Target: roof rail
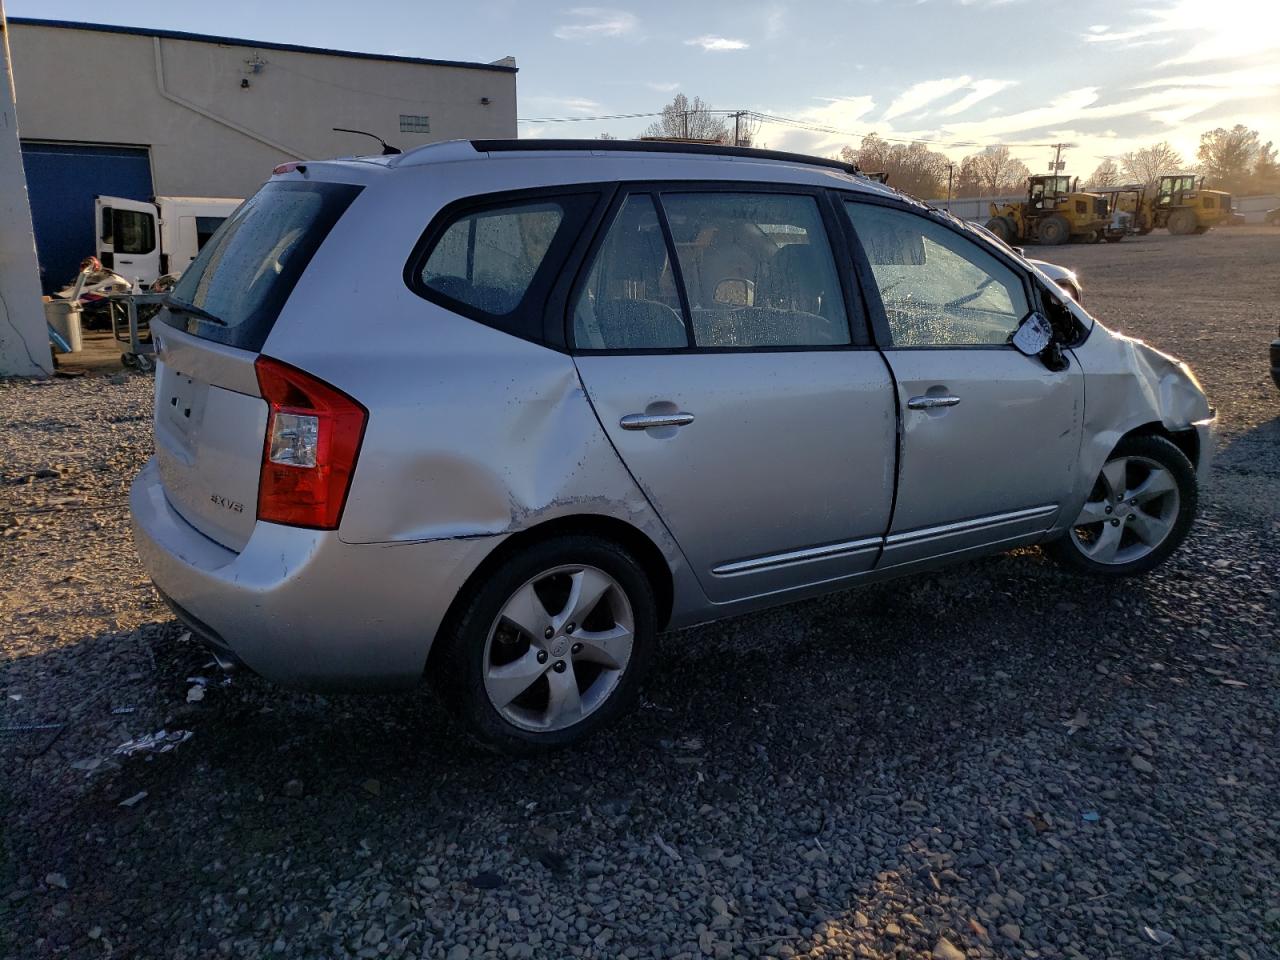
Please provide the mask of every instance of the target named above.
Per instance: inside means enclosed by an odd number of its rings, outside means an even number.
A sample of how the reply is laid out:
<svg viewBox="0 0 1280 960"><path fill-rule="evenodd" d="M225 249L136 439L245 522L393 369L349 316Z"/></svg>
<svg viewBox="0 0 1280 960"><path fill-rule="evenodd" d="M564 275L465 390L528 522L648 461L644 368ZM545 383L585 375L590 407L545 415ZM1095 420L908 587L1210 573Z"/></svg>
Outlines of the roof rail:
<svg viewBox="0 0 1280 960"><path fill-rule="evenodd" d="M545 151L577 150L581 151L633 153L637 152L693 154L738 157L746 159L777 161L826 167L857 175L861 174L856 164L840 160L790 152L715 144L669 141L635 140L547 139L478 139L470 141L475 150L485 152Z"/></svg>

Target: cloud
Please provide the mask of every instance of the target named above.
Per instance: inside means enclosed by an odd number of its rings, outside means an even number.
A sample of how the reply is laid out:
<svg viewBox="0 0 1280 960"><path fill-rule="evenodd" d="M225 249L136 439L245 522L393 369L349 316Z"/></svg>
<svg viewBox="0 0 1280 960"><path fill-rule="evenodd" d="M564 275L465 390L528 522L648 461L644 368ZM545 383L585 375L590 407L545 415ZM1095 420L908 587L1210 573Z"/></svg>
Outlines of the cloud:
<svg viewBox="0 0 1280 960"><path fill-rule="evenodd" d="M705 51L711 52L732 51L747 49L750 45L746 41L712 35L703 36L685 41L685 45L700 46Z"/></svg>
<svg viewBox="0 0 1280 960"><path fill-rule="evenodd" d="M1246 57L1280 52L1280 5L1268 0L1215 0L1211 5L1202 0L1180 0L1164 8L1141 11L1142 20L1124 28L1092 27L1082 36L1086 42L1118 45L1128 48L1156 43L1191 42L1181 53L1165 61L1160 65L1202 63L1219 60L1239 60Z"/></svg>
<svg viewBox="0 0 1280 960"><path fill-rule="evenodd" d="M766 11L764 18L764 32L767 39L775 39L782 35L785 30L787 10L782 6L773 6Z"/></svg>
<svg viewBox="0 0 1280 960"><path fill-rule="evenodd" d="M679 82L648 82L644 85L653 91L665 93L672 93L679 89Z"/></svg>
<svg viewBox="0 0 1280 960"><path fill-rule="evenodd" d="M1017 81L992 79L981 79L973 82L969 87L970 91L967 95L938 112L943 116L955 116L968 110L978 103L1012 86L1016 85Z"/></svg>
<svg viewBox="0 0 1280 960"><path fill-rule="evenodd" d="M626 11L611 8L595 7L577 7L567 11L569 16L576 18L576 22L561 24L554 29L553 35L559 39L573 41L589 41L601 38L621 37L633 34L637 31L639 22L636 16Z"/></svg>
<svg viewBox="0 0 1280 960"><path fill-rule="evenodd" d="M540 113L560 113L567 112L588 115L600 113L603 109L601 102L583 97L562 97L540 95L521 98L527 103L538 106Z"/></svg>
<svg viewBox="0 0 1280 960"><path fill-rule="evenodd" d="M918 82L909 87L893 100L881 119L888 121L900 116L913 113L935 101L966 88L971 84L972 78L967 76Z"/></svg>

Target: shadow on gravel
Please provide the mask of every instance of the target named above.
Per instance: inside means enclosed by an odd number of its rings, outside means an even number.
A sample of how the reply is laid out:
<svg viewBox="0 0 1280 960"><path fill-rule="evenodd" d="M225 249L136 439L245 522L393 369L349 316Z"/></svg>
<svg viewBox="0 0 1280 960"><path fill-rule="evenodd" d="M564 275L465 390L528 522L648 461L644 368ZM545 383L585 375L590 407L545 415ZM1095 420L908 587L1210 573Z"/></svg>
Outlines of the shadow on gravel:
<svg viewBox="0 0 1280 960"><path fill-rule="evenodd" d="M1156 676L1129 663L1140 646L1151 661L1176 660L1177 629L1154 636L1145 626L1168 618L1168 602L1204 565L1184 550L1159 576L1114 586L1067 576L1030 550L665 636L642 707L617 727L574 751L518 762L476 749L427 694L335 698L287 691L247 674L209 686L202 702L186 704L189 676L213 676L206 654L170 623L143 629L122 659L112 634L22 664L28 678L96 668L105 672L82 680L136 683L144 660L155 704L137 718L123 719L87 702L84 722L99 724L100 744L129 727L134 736L161 728L191 730L194 736L170 755L131 759L54 808L29 810L14 872L43 876L49 863L59 864L71 884L58 909L118 918L126 927L124 949L163 943L166 890L183 889L192 903L222 898L238 888L302 904L289 941L323 942L321 914L342 886L376 863L380 880L420 893L424 868L444 881L456 912L543 886L573 901L588 876L663 885L699 866L702 889L725 891L744 921L736 942L756 953L782 941L801 951L887 912L902 888L951 883L971 916L994 924L1005 912L976 910L1015 854L993 850L986 833L1034 847L1043 864L1059 863L1067 852L1038 842L1045 830L1074 838L1081 810L1102 806L1104 789L1137 804L1145 802L1144 778L1128 763L1136 748L1132 731L1107 719L1131 687L1142 697ZM954 913L883 936L928 950L943 933L959 944L983 940ZM262 905L231 910L240 935L268 945L270 930L254 929ZM42 900L39 927L57 944L61 928ZM448 940L443 919L413 935ZM1072 737L1062 729L1072 715L1090 717ZM199 942L210 951L230 933L222 929ZM119 803L144 791L147 796L131 808ZM745 854L747 867L723 866Z"/></svg>

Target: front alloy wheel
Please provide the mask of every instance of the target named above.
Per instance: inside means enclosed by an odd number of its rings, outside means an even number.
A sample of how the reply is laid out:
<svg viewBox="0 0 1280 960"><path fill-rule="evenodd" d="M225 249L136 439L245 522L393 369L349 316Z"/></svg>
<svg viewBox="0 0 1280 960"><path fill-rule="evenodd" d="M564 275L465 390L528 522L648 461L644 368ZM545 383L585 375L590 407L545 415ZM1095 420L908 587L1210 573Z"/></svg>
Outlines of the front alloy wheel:
<svg viewBox="0 0 1280 960"><path fill-rule="evenodd" d="M1195 513L1197 494L1194 472L1184 453L1166 438L1151 435L1124 439L1106 462L1070 531L1050 548L1057 558L1077 568L1106 575L1131 575L1147 572L1167 558L1186 536Z"/></svg>

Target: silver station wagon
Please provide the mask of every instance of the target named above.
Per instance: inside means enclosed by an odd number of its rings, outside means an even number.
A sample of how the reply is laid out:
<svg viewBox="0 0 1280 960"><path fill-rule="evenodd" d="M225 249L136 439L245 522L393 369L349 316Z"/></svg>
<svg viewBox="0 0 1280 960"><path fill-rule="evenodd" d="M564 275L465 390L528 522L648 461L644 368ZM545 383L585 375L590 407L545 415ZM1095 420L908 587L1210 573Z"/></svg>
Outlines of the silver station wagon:
<svg viewBox="0 0 1280 960"><path fill-rule="evenodd" d="M1034 265L960 221L892 191L839 162L764 151L652 142L454 141L386 157L286 164L224 224L179 281L159 319L154 456L132 485L136 546L159 591L223 663L310 688L387 689L429 682L477 737L513 752L573 743L633 704L661 632L1026 544L1041 544L1072 569L1102 576L1141 575L1166 559L1186 536L1213 448L1214 413L1186 365L1099 324Z"/></svg>

